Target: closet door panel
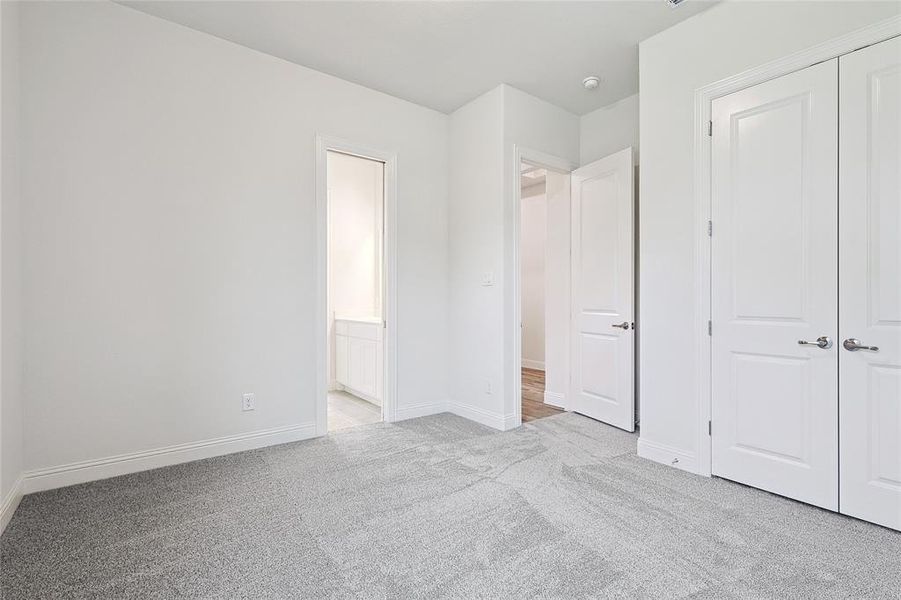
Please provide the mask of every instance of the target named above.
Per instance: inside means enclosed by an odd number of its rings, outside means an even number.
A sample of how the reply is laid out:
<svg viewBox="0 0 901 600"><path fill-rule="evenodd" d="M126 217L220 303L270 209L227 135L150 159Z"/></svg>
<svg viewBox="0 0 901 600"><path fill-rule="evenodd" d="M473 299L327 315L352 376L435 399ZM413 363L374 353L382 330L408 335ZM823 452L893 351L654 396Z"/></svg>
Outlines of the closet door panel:
<svg viewBox="0 0 901 600"><path fill-rule="evenodd" d="M840 58L840 286L839 338L853 349L840 349L840 509L843 513L901 530L901 182L901 40L896 38Z"/></svg>
<svg viewBox="0 0 901 600"><path fill-rule="evenodd" d="M837 349L832 345L816 346L817 339L828 335L833 345L837 332L837 60L832 60L741 91L713 101L712 180L712 445L714 474L835 511L838 501Z"/></svg>

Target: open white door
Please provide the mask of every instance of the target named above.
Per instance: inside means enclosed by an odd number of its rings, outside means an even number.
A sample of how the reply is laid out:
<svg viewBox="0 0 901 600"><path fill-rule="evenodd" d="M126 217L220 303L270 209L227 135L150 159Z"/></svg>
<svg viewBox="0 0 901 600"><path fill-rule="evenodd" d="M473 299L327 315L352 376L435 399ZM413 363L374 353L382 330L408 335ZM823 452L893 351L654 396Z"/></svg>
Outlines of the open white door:
<svg viewBox="0 0 901 600"><path fill-rule="evenodd" d="M901 39L896 38L841 57L840 112L840 187L839 340L837 344L840 367L840 509L843 513L901 530L901 174Z"/></svg>
<svg viewBox="0 0 901 600"><path fill-rule="evenodd" d="M634 431L634 283L633 206L634 198L632 148L627 149L575 170L572 174L572 250L571 258L572 296L571 375L569 409L629 431Z"/></svg>

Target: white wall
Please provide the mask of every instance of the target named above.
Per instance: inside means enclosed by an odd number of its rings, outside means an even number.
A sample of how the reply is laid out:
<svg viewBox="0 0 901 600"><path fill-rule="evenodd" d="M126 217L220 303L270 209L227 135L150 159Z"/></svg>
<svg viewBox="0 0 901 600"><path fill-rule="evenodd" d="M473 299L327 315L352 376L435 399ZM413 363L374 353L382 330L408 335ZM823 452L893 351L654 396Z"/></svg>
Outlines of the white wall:
<svg viewBox="0 0 901 600"><path fill-rule="evenodd" d="M595 110L580 117L580 164L584 165L610 155L629 146L633 147L634 163L639 165L639 95L635 94L605 107Z"/></svg>
<svg viewBox="0 0 901 600"><path fill-rule="evenodd" d="M322 133L398 153L397 241L398 249L397 397L400 416L443 410L447 396L447 116L111 3L32 3L22 7L22 183L25 208L26 468L33 470L234 435L296 427L289 435L310 435L315 418L315 134ZM241 412L241 393L255 391L257 411Z"/></svg>
<svg viewBox="0 0 901 600"><path fill-rule="evenodd" d="M522 367L544 370L545 366L545 292L547 271L545 266L547 247L547 201L543 185L531 186L538 190L524 189L522 193L521 226L521 273Z"/></svg>
<svg viewBox="0 0 901 600"><path fill-rule="evenodd" d="M693 90L899 13L901 5L892 2L757 3L724 2L640 44L640 139L642 155L640 210L641 291L639 321L642 408L640 453L668 464L679 457L679 467L695 471L700 434L698 404L700 386L709 383L699 381L697 346L708 341L700 332L709 315L699 313L698 292L701 277L696 254L696 233L707 216L697 214L693 193Z"/></svg>
<svg viewBox="0 0 901 600"><path fill-rule="evenodd" d="M565 397L569 384L569 369L570 289L570 252L571 236L570 175L549 171L546 178L547 218L545 317L545 401L558 406L565 406Z"/></svg>
<svg viewBox="0 0 901 600"><path fill-rule="evenodd" d="M0 64L2 68L2 80L0 84L0 180L0 532L11 515L21 493L17 485L23 469L23 356L24 351L22 323L22 247L18 143L19 95L18 44L18 4L4 1L0 6Z"/></svg>
<svg viewBox="0 0 901 600"><path fill-rule="evenodd" d="M503 87L497 87L460 108L449 116L449 280L450 354L449 361L451 410L469 418L497 427L503 427L502 365L504 328L503 315L503 241L504 222ZM482 285L482 278L490 274L493 285Z"/></svg>
<svg viewBox="0 0 901 600"><path fill-rule="evenodd" d="M330 263L329 284L330 315L336 313L348 316L381 317L381 260L384 165L380 162L328 151L327 164L328 182Z"/></svg>
<svg viewBox="0 0 901 600"><path fill-rule="evenodd" d="M328 343L330 390L335 388L335 342L334 317L372 317L381 318L382 240L384 176L384 165L380 162L334 152L327 152L327 174L329 230L329 270Z"/></svg>
<svg viewBox="0 0 901 600"><path fill-rule="evenodd" d="M515 408L520 402L513 390L520 366L514 359L513 334L519 323L514 323L513 281L515 276L513 249L518 207L512 200L521 180L514 150L515 145L543 152L578 164L579 118L569 112L506 85L501 85L457 110L450 117L450 153L449 250L451 411L504 430L515 424ZM482 277L490 272L494 282L491 286L481 285Z"/></svg>

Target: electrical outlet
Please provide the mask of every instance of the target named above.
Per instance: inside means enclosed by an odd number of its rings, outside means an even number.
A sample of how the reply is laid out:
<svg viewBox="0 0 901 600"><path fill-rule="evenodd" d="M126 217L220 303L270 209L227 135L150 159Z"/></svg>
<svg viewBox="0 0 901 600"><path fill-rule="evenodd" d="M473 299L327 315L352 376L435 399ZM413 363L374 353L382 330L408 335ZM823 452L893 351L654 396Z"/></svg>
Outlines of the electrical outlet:
<svg viewBox="0 0 901 600"><path fill-rule="evenodd" d="M242 411L250 411L255 410L255 393L244 393L242 396Z"/></svg>

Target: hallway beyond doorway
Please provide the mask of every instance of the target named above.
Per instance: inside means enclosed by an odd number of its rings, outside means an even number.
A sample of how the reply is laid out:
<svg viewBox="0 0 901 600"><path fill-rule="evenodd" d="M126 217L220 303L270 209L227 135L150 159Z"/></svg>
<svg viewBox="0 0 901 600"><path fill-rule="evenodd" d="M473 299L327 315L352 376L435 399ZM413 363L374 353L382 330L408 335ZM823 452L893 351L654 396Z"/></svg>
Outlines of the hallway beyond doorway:
<svg viewBox="0 0 901 600"><path fill-rule="evenodd" d="M544 402L545 382L545 372L540 370L527 368L522 368L522 421L527 422L561 413L562 409L555 407Z"/></svg>

